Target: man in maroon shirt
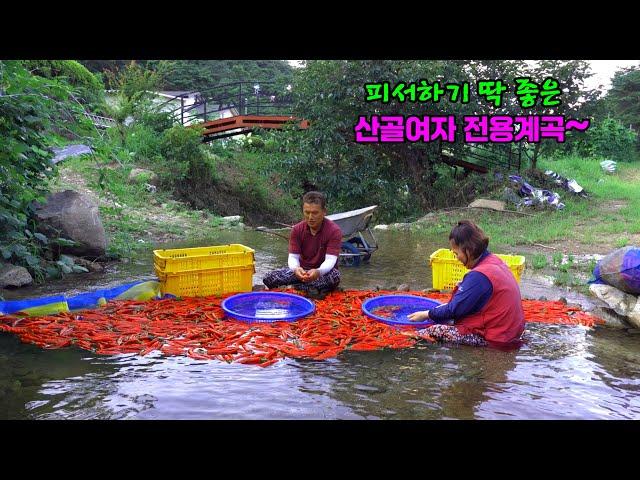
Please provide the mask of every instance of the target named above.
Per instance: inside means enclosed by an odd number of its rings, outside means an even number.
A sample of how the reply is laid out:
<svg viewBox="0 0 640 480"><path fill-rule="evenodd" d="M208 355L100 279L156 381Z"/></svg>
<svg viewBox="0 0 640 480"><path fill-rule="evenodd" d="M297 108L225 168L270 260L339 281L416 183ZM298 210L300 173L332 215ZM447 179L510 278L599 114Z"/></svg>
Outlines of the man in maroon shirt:
<svg viewBox="0 0 640 480"><path fill-rule="evenodd" d="M292 285L296 288L314 296L322 297L335 288L340 283L340 274L337 267L342 241L342 233L337 224L326 218L326 197L322 192L310 191L303 196L303 212L304 220L294 226L290 234L288 263L289 267L268 272L262 282L270 289L286 285Z"/></svg>

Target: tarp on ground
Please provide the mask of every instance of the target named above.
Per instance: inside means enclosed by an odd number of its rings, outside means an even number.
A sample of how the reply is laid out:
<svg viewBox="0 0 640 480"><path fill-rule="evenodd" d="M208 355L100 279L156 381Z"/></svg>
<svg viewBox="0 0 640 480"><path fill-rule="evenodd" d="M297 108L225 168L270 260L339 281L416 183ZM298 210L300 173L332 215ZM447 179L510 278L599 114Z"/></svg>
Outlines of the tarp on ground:
<svg viewBox="0 0 640 480"><path fill-rule="evenodd" d="M138 300L142 301L161 297L159 281L138 281L107 289L101 289L68 297L61 295L31 299L0 301L0 315L21 314L32 316L51 315L59 313L91 308L95 308L113 300Z"/></svg>

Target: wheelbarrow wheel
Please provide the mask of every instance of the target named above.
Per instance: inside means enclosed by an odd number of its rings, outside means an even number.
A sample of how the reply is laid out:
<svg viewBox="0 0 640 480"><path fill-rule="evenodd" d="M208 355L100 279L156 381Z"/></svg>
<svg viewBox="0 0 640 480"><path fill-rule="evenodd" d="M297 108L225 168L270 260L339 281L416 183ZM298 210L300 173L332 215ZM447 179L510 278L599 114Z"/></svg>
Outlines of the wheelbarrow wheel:
<svg viewBox="0 0 640 480"><path fill-rule="evenodd" d="M348 242L354 245L361 251L366 251L367 247L363 242L361 238L359 237L352 237L352 238L348 240ZM368 262L371 257L371 253L367 253L361 257L362 261L364 262Z"/></svg>
<svg viewBox="0 0 640 480"><path fill-rule="evenodd" d="M341 265L348 266L352 266L356 267L360 265L361 260L360 256L348 256L346 257L339 257ZM341 249L341 253L354 254L359 254L360 252L356 246L352 243L348 242L342 242Z"/></svg>

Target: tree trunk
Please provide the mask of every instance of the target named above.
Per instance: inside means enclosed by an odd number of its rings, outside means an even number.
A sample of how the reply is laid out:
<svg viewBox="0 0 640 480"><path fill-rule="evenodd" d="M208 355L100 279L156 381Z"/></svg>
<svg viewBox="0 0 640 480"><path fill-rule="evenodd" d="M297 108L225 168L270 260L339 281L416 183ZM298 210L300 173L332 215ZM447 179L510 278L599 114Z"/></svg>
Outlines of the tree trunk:
<svg viewBox="0 0 640 480"><path fill-rule="evenodd" d="M535 170L537 166L537 160L539 152L541 147L541 143L536 143L532 160L531 170Z"/></svg>
<svg viewBox="0 0 640 480"><path fill-rule="evenodd" d="M432 205L433 197L432 193L433 189L429 187L435 182L437 175L428 159L426 152L414 151L407 154L406 158L406 162L410 175L412 189L419 201L421 209L429 209Z"/></svg>

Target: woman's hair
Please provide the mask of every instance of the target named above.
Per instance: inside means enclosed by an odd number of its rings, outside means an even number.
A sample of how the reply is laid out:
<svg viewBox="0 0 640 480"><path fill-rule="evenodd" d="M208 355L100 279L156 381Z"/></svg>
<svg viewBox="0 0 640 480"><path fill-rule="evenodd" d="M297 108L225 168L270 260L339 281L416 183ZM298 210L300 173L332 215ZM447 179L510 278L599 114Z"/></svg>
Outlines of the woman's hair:
<svg viewBox="0 0 640 480"><path fill-rule="evenodd" d="M302 203L313 204L319 204L322 209L326 209L326 205L327 203L325 194L321 192L315 191L310 191L305 193L302 199Z"/></svg>
<svg viewBox="0 0 640 480"><path fill-rule="evenodd" d="M478 258L487 248L489 243L489 239L481 229L471 221L466 220L462 220L452 229L449 237L460 249L464 251L473 258Z"/></svg>

